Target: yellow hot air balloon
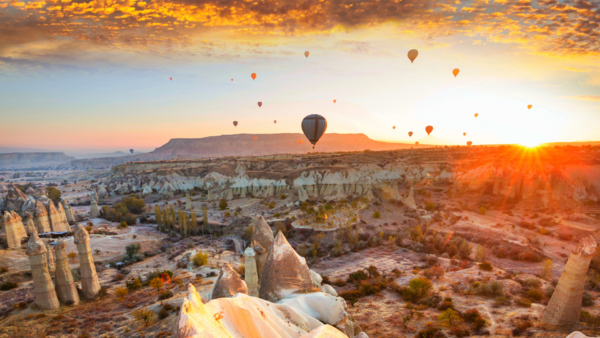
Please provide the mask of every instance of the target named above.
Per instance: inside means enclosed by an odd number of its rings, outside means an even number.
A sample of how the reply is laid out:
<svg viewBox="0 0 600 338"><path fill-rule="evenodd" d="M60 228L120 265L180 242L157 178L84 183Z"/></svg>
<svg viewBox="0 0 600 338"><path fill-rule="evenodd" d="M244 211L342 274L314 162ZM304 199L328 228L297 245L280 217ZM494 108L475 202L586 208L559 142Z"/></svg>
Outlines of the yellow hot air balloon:
<svg viewBox="0 0 600 338"><path fill-rule="evenodd" d="M454 69L453 72L454 76L456 77L459 73L459 69Z"/></svg>
<svg viewBox="0 0 600 338"><path fill-rule="evenodd" d="M433 127L431 126L427 126L425 129L428 135L433 131Z"/></svg>
<svg viewBox="0 0 600 338"><path fill-rule="evenodd" d="M412 137L413 133L414 132L410 131L408 133L409 137Z"/></svg>
<svg viewBox="0 0 600 338"><path fill-rule="evenodd" d="M476 118L480 115L477 113L474 114L475 118Z"/></svg>
<svg viewBox="0 0 600 338"><path fill-rule="evenodd" d="M532 105L529 105L527 106L529 110L530 109L532 108Z"/></svg>
<svg viewBox="0 0 600 338"><path fill-rule="evenodd" d="M465 133L464 131L463 136L466 136L466 132Z"/></svg>
<svg viewBox="0 0 600 338"><path fill-rule="evenodd" d="M304 54L307 59L310 53L309 52L309 51L305 51Z"/></svg>
<svg viewBox="0 0 600 338"><path fill-rule="evenodd" d="M418 55L418 50L414 49L410 49L408 53L408 57L411 61L412 64L417 57Z"/></svg>
<svg viewBox="0 0 600 338"><path fill-rule="evenodd" d="M251 76L253 80L255 80L257 76L257 74L256 73L252 73Z"/></svg>

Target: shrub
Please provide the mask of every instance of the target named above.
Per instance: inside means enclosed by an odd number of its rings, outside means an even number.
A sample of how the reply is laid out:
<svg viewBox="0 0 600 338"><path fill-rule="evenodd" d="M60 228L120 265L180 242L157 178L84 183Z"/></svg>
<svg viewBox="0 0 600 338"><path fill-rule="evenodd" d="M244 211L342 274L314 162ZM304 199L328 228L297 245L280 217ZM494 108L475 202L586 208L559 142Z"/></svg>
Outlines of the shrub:
<svg viewBox="0 0 600 338"><path fill-rule="evenodd" d="M582 306L586 307L591 306L595 305L594 304L592 296L586 291L584 291L582 297Z"/></svg>
<svg viewBox="0 0 600 338"><path fill-rule="evenodd" d="M120 287L115 290L115 293L118 298L122 298L126 296L128 293L129 292L128 288L124 287Z"/></svg>
<svg viewBox="0 0 600 338"><path fill-rule="evenodd" d="M452 299L452 298L447 297L449 298L445 298L442 303L438 306L438 310L443 311L447 310L448 309L454 309L454 305Z"/></svg>
<svg viewBox="0 0 600 338"><path fill-rule="evenodd" d="M169 316L169 312L164 308L163 308L158 312L158 316L160 320L167 318Z"/></svg>
<svg viewBox="0 0 600 338"><path fill-rule="evenodd" d="M128 225L135 225L137 222L137 216L130 214L132 213L127 213L124 217L124 223L126 223Z"/></svg>
<svg viewBox="0 0 600 338"><path fill-rule="evenodd" d="M131 277L131 278L126 281L126 286L128 290L136 290L141 288L142 286L142 284L138 278Z"/></svg>
<svg viewBox="0 0 600 338"><path fill-rule="evenodd" d="M537 289L529 289L526 293L526 297L531 300L539 302L540 301L544 298L544 296L541 290Z"/></svg>
<svg viewBox="0 0 600 338"><path fill-rule="evenodd" d="M526 320L521 320L515 327L512 332L513 336L519 336L525 331L529 328L533 326L533 324L528 319Z"/></svg>
<svg viewBox="0 0 600 338"><path fill-rule="evenodd" d="M496 307L505 306L509 304L509 302L508 298L504 296L500 296L500 297L495 298L493 305L493 307Z"/></svg>
<svg viewBox="0 0 600 338"><path fill-rule="evenodd" d="M129 245L128 245L125 247L127 256L132 257L136 255L139 251L141 247L139 243L134 243Z"/></svg>
<svg viewBox="0 0 600 338"><path fill-rule="evenodd" d="M227 218L231 217L231 213L229 211L224 213L224 217Z"/></svg>
<svg viewBox="0 0 600 338"><path fill-rule="evenodd" d="M220 210L224 210L227 209L228 205L228 204L225 198L221 198L223 199L220 199L219 204L218 206Z"/></svg>
<svg viewBox="0 0 600 338"><path fill-rule="evenodd" d="M123 198L122 202L128 210L130 212L136 214L140 214L144 212L145 208L145 204L144 200L135 195L131 195L124 198Z"/></svg>
<svg viewBox="0 0 600 338"><path fill-rule="evenodd" d="M461 325L450 328L450 330L449 330L451 334L459 338L468 336L470 335L470 331L468 329Z"/></svg>
<svg viewBox="0 0 600 338"><path fill-rule="evenodd" d="M555 288L551 286L547 287L544 291L544 293L547 298L551 298L555 290Z"/></svg>
<svg viewBox="0 0 600 338"><path fill-rule="evenodd" d="M353 304L360 298L364 296L364 293L360 290L351 290L349 291L345 291L340 293L339 296L346 300L351 302Z"/></svg>
<svg viewBox="0 0 600 338"><path fill-rule="evenodd" d="M428 327L424 329L419 331L415 336L415 338L446 338L446 335L439 329L441 328L433 327Z"/></svg>
<svg viewBox="0 0 600 338"><path fill-rule="evenodd" d="M8 267L4 266L0 266L0 274L1 274L5 273L9 271Z"/></svg>
<svg viewBox="0 0 600 338"><path fill-rule="evenodd" d="M504 295L503 290L502 284L497 281L491 281L493 282L482 284L478 289L478 293L481 295L488 297L495 297L502 296Z"/></svg>
<svg viewBox="0 0 600 338"><path fill-rule="evenodd" d="M462 318L463 318L465 322L469 323L473 323L474 322L479 318L481 318L481 315L477 309L473 308L472 309L466 310L463 314Z"/></svg>
<svg viewBox="0 0 600 338"><path fill-rule="evenodd" d="M107 296L108 292L107 288L105 287L101 287L97 294L97 298L99 299L103 299Z"/></svg>
<svg viewBox="0 0 600 338"><path fill-rule="evenodd" d="M208 264L208 254L205 254L201 252L198 252L192 259L193 264L198 267Z"/></svg>
<svg viewBox="0 0 600 338"><path fill-rule="evenodd" d="M493 269L492 264L488 262L484 262L479 264L479 269L485 271L492 271Z"/></svg>
<svg viewBox="0 0 600 338"><path fill-rule="evenodd" d="M481 206L478 211L478 212L480 215L484 215L486 214L486 210L485 207Z"/></svg>
<svg viewBox="0 0 600 338"><path fill-rule="evenodd" d="M337 279L335 280L331 283L331 284L335 286L342 287L346 286L347 283L343 280L341 279Z"/></svg>
<svg viewBox="0 0 600 338"><path fill-rule="evenodd" d="M162 291L159 296L159 300L163 300L171 298L174 295L172 291Z"/></svg>
<svg viewBox="0 0 600 338"><path fill-rule="evenodd" d="M123 229L128 227L127 222L123 222L116 228Z"/></svg>
<svg viewBox="0 0 600 338"><path fill-rule="evenodd" d="M451 308L448 308L448 309L444 311L439 315L438 320L439 321L452 327L454 327L460 323L461 319L459 315L456 311Z"/></svg>
<svg viewBox="0 0 600 338"><path fill-rule="evenodd" d="M519 306L528 308L531 307L531 302L529 299L522 297L520 297L516 299L516 304L520 305Z"/></svg>
<svg viewBox="0 0 600 338"><path fill-rule="evenodd" d="M421 277L417 277L410 280L408 288L404 288L402 291L402 296L405 300L410 301L417 301L429 294L432 288L432 284L430 280L426 278Z"/></svg>
<svg viewBox="0 0 600 338"><path fill-rule="evenodd" d="M46 187L45 190L46 188L48 198L52 200L55 204L58 203L61 197L61 191L53 187Z"/></svg>
<svg viewBox="0 0 600 338"><path fill-rule="evenodd" d="M527 286L533 288L538 289L542 286L542 282L539 279L535 278L530 278L523 281L522 285Z"/></svg>
<svg viewBox="0 0 600 338"><path fill-rule="evenodd" d="M373 216L373 218L379 219L381 217L381 213L378 211L374 211Z"/></svg>
<svg viewBox="0 0 600 338"><path fill-rule="evenodd" d="M67 255L67 256L71 261L75 261L73 260L77 257L77 253L73 252L69 252Z"/></svg>
<svg viewBox="0 0 600 338"><path fill-rule="evenodd" d="M346 281L346 282L350 283L357 282L364 280L365 280L368 278L366 273L362 270L358 270L357 272L351 273Z"/></svg>
<svg viewBox="0 0 600 338"><path fill-rule="evenodd" d="M161 279L162 278L157 277L153 279L152 279L149 284L150 287L156 289L157 291L161 288L163 287L163 283Z"/></svg>
<svg viewBox="0 0 600 338"><path fill-rule="evenodd" d="M280 197L281 200L285 200L287 197L287 195L283 194L281 194Z"/></svg>
<svg viewBox="0 0 600 338"><path fill-rule="evenodd" d="M441 267L433 267L423 271L423 275L429 279L436 278L436 279L442 277L444 274L444 269Z"/></svg>
<svg viewBox="0 0 600 338"><path fill-rule="evenodd" d="M18 283L14 282L10 282L8 281L1 284L0 285L0 290L3 291L7 291L18 287Z"/></svg>
<svg viewBox="0 0 600 338"><path fill-rule="evenodd" d="M143 322L146 326L153 322L155 318L155 314L154 311L150 310L145 307L144 308L134 311L132 315L136 319Z"/></svg>

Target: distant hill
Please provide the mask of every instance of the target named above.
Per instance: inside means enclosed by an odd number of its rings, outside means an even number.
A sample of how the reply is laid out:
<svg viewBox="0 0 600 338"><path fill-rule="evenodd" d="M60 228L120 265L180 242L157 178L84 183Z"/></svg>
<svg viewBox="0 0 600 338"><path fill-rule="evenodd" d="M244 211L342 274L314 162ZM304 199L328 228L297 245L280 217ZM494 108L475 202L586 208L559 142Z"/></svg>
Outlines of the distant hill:
<svg viewBox="0 0 600 338"><path fill-rule="evenodd" d="M437 138L431 135L429 135L425 137L414 141L418 141L420 145L455 145L453 144L448 142Z"/></svg>
<svg viewBox="0 0 600 338"><path fill-rule="evenodd" d="M45 152L56 152L52 150L38 149L34 148L14 147L6 147L0 146L0 154L5 153L18 153Z"/></svg>
<svg viewBox="0 0 600 338"><path fill-rule="evenodd" d="M85 153L69 152L68 154L78 159L103 158L108 158L117 157L130 156L132 155L128 150L127 152L121 151L115 151L117 152L105 153ZM136 151L133 154L133 155L142 154L142 152Z"/></svg>
<svg viewBox="0 0 600 338"><path fill-rule="evenodd" d="M47 168L60 166L68 163L74 159L61 152L30 152L28 153L6 153L0 154L0 169L19 169L42 168Z"/></svg>

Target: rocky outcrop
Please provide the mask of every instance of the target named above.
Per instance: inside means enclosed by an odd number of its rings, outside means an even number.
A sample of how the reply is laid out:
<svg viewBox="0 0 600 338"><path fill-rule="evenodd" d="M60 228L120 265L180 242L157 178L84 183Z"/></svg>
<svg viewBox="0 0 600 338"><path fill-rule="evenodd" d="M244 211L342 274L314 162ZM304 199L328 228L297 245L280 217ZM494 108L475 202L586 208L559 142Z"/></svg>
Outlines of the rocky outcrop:
<svg viewBox="0 0 600 338"><path fill-rule="evenodd" d="M254 297L258 297L258 275L256 263L255 253L252 248L248 247L244 252L245 262L245 280L248 291L248 295Z"/></svg>
<svg viewBox="0 0 600 338"><path fill-rule="evenodd" d="M35 205L35 208L33 220L39 234L43 233L52 232L51 228L47 210L42 203L38 200Z"/></svg>
<svg viewBox="0 0 600 338"><path fill-rule="evenodd" d="M65 216L68 223L71 224L75 222L75 218L71 207L67 199L62 199L61 204L64 210Z"/></svg>
<svg viewBox="0 0 600 338"><path fill-rule="evenodd" d="M70 229L69 225L66 219L66 215L64 214L64 210L59 203L60 212L56 208L53 201L50 200L48 203L48 218L49 218L52 231L55 232L69 231Z"/></svg>
<svg viewBox="0 0 600 338"><path fill-rule="evenodd" d="M189 192L186 195L186 211L192 211L192 205L191 198Z"/></svg>
<svg viewBox="0 0 600 338"><path fill-rule="evenodd" d="M320 291L313 283L312 277L304 258L298 255L295 251L289 244L282 232L278 232L260 274L260 282L259 297L271 301L277 301L297 292Z"/></svg>
<svg viewBox="0 0 600 338"><path fill-rule="evenodd" d="M248 294L248 290L246 284L233 269L229 263L225 263L225 265L221 269L220 273L213 287L211 299L224 298L230 297L238 293Z"/></svg>
<svg viewBox="0 0 600 338"><path fill-rule="evenodd" d="M21 217L13 211L11 212L5 210L4 217L4 226L6 234L6 238L9 249L17 249L21 248L21 240L26 237L25 229L24 228Z"/></svg>
<svg viewBox="0 0 600 338"><path fill-rule="evenodd" d="M274 240L273 231L265 220L263 216L255 216L254 220L250 224L254 229L253 236L251 240L251 246L255 252L257 267L259 278L262 272L262 269Z"/></svg>
<svg viewBox="0 0 600 338"><path fill-rule="evenodd" d="M51 272L55 271L54 256L51 249L50 250L49 244L48 242L44 242L46 246L46 255L48 270Z"/></svg>
<svg viewBox="0 0 600 338"><path fill-rule="evenodd" d="M70 305L77 305L80 300L72 274L68 263L68 259L65 247L65 243L61 238L55 246L56 266L55 276L56 286L56 291L58 299L65 304Z"/></svg>
<svg viewBox="0 0 600 338"><path fill-rule="evenodd" d="M25 212L24 215L23 222L27 235L29 235L33 233L33 232L37 232L33 219L33 217L30 212Z"/></svg>
<svg viewBox="0 0 600 338"><path fill-rule="evenodd" d="M541 319L541 324L551 326L566 326L579 322L581 313L582 301L582 297L588 269L591 261L596 252L596 242L592 236L582 239L578 246L572 251L554 292L550 301L543 312Z"/></svg>
<svg viewBox="0 0 600 338"><path fill-rule="evenodd" d="M95 297L100 289L100 287L93 259L92 252L89 243L89 235L85 228L79 223L74 226L74 242L77 247L81 273L80 282L81 280L82 290L86 297L91 298Z"/></svg>
<svg viewBox="0 0 600 338"><path fill-rule="evenodd" d="M35 298L35 302L40 309L47 310L53 310L59 308L59 303L47 265L46 246L42 240L38 237L37 233L33 233L30 237L26 249L26 253L29 258L33 281Z"/></svg>
<svg viewBox="0 0 600 338"><path fill-rule="evenodd" d="M89 217L90 218L97 218L100 216L100 212L97 204L96 201L92 201L90 206Z"/></svg>
<svg viewBox="0 0 600 338"><path fill-rule="evenodd" d="M414 197L414 188L411 186L408 196L404 200L403 202L405 206L411 209L417 209L416 203Z"/></svg>
<svg viewBox="0 0 600 338"><path fill-rule="evenodd" d="M27 200L27 196L19 189L14 185L10 184L7 194L5 198L5 206L6 210L12 211L16 211L21 212L23 205Z"/></svg>

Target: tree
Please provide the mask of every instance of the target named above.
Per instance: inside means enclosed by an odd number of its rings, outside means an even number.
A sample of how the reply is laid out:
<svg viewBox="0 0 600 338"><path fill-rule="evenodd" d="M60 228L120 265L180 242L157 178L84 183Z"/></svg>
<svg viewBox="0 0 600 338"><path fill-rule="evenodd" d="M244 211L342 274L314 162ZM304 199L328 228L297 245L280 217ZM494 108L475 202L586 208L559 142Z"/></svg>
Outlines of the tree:
<svg viewBox="0 0 600 338"><path fill-rule="evenodd" d="M201 209L202 209L203 216L203 220L202 235L204 235L204 230L205 228L208 224L208 210L206 206L207 205L203 205Z"/></svg>
<svg viewBox="0 0 600 338"><path fill-rule="evenodd" d="M197 235L197 227L198 223L197 219L197 215L195 211L192 211L191 215L190 224L190 230L193 230L194 235Z"/></svg>
<svg viewBox="0 0 600 338"><path fill-rule="evenodd" d="M157 204L154 209L155 217L157 223L157 227L159 231L160 231L162 223L162 216L160 208Z"/></svg>
<svg viewBox="0 0 600 338"><path fill-rule="evenodd" d="M61 197L61 191L53 187L48 187L44 188L46 189L48 196L54 203L58 203Z"/></svg>
<svg viewBox="0 0 600 338"><path fill-rule="evenodd" d="M476 255L476 260L480 262L486 262L488 259L489 254L487 250L481 245L478 245L476 248L475 257Z"/></svg>
<svg viewBox="0 0 600 338"><path fill-rule="evenodd" d="M157 277L153 279L152 279L149 284L150 287L156 289L157 291L161 289L163 287L163 283L161 279L162 278Z"/></svg>
<svg viewBox="0 0 600 338"><path fill-rule="evenodd" d="M138 320L143 322L146 326L153 322L155 318L155 314L154 311L150 310L145 307L144 308L133 311L133 316Z"/></svg>
<svg viewBox="0 0 600 338"><path fill-rule="evenodd" d="M461 322L461 318L456 311L451 308L449 308L442 312L438 318L439 321L453 327L457 326Z"/></svg>
<svg viewBox="0 0 600 338"><path fill-rule="evenodd" d="M223 198L221 200L220 198L219 204L219 206L218 204L220 210L224 210L227 209L228 205L226 200L227 199Z"/></svg>
<svg viewBox="0 0 600 338"><path fill-rule="evenodd" d="M540 274L541 278L548 280L551 280L552 278L552 269L553 265L551 260L548 258L542 262L541 268L541 272Z"/></svg>
<svg viewBox="0 0 600 338"><path fill-rule="evenodd" d="M77 257L77 253L73 252L71 252L67 254L67 256L70 260L71 258L71 261L75 261L73 260Z"/></svg>

